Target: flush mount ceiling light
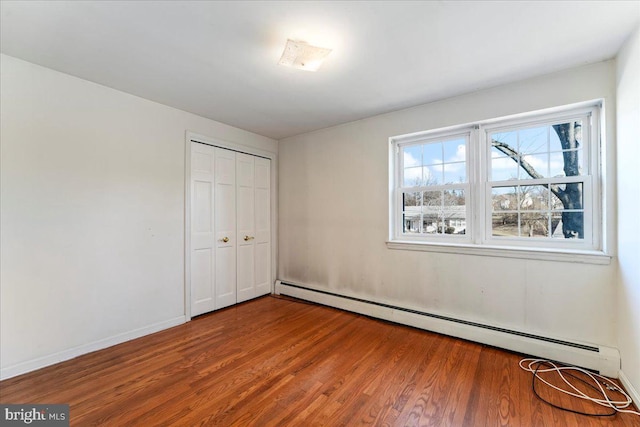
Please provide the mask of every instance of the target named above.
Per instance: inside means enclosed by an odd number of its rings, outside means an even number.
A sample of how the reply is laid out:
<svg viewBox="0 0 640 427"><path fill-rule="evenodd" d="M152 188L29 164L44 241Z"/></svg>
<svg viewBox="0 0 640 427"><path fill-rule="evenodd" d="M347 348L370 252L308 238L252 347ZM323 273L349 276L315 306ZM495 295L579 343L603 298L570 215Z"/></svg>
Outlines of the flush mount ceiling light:
<svg viewBox="0 0 640 427"><path fill-rule="evenodd" d="M316 71L319 69L327 55L331 52L331 49L312 46L305 42L289 40L288 39L281 58L278 64L308 71Z"/></svg>

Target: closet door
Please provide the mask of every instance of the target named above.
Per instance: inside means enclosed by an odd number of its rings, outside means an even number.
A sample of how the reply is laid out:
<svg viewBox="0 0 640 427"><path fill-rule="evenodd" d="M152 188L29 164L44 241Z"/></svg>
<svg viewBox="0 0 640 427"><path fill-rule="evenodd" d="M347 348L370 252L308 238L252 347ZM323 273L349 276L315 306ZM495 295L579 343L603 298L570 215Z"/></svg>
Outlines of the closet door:
<svg viewBox="0 0 640 427"><path fill-rule="evenodd" d="M255 296L265 295L271 292L271 207L270 202L271 198L270 189L270 159L256 157L255 160L255 267Z"/></svg>
<svg viewBox="0 0 640 427"><path fill-rule="evenodd" d="M270 293L271 289L271 271L270 160L229 150L193 142L191 148L191 237L190 241L191 301L191 315L195 316Z"/></svg>
<svg viewBox="0 0 640 427"><path fill-rule="evenodd" d="M192 142L191 159L191 212L190 259L191 283L191 315L194 316L211 311L216 308L215 299L215 281L214 276L215 272L216 250L214 243L214 224L213 220L214 204L215 151L213 147Z"/></svg>
<svg viewBox="0 0 640 427"><path fill-rule="evenodd" d="M237 203L237 228L238 232L237 261L237 303L256 297L255 280L255 244L256 240L255 219L255 156L240 153L236 153Z"/></svg>
<svg viewBox="0 0 640 427"><path fill-rule="evenodd" d="M216 310L236 303L236 251L237 245L236 222L236 152L219 148L215 148L215 209L214 213L215 231L215 260Z"/></svg>

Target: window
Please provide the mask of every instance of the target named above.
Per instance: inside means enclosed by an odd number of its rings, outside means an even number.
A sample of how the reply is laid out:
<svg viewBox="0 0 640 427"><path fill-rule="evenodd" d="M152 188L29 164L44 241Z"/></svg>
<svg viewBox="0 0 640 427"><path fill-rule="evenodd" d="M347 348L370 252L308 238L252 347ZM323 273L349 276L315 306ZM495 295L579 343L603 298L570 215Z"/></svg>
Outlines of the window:
<svg viewBox="0 0 640 427"><path fill-rule="evenodd" d="M469 184L467 166L467 148L469 144L469 133L449 134L445 136L420 139L398 145L401 165L401 185L399 192L402 202L402 234L407 235L428 235L432 236L453 235L465 235L468 212L466 201L469 193Z"/></svg>
<svg viewBox="0 0 640 427"><path fill-rule="evenodd" d="M526 249L561 251L601 251L602 225L599 164L600 160L600 106L565 108L437 130L391 138L392 168L391 175L391 242L404 242L434 245Z"/></svg>

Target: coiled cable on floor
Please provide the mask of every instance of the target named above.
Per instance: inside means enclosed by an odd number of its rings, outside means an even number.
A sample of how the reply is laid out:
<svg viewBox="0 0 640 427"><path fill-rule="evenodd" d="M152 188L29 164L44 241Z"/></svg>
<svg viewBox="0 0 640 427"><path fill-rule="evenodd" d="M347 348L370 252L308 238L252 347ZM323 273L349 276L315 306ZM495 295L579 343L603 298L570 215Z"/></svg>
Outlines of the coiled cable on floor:
<svg viewBox="0 0 640 427"><path fill-rule="evenodd" d="M620 387L606 377L600 375L578 367L560 365L555 362L543 359L526 358L521 360L519 364L521 369L532 373L532 388L535 395L544 402L558 409L583 415L594 416L612 416L619 412L635 414L640 416L640 412L629 409L633 402L630 396ZM607 408L613 409L607 413L587 413L574 410L556 405L542 398L538 393L536 389L536 380L537 380L558 391L574 397L586 400ZM570 379L581 382L597 392L603 398L596 398L588 395L571 383ZM568 388L559 387L551 383L540 376L543 373L556 373ZM606 391L614 391L619 393L623 396L624 400L615 400L609 397ZM572 373L580 373L586 376L587 379L580 378Z"/></svg>

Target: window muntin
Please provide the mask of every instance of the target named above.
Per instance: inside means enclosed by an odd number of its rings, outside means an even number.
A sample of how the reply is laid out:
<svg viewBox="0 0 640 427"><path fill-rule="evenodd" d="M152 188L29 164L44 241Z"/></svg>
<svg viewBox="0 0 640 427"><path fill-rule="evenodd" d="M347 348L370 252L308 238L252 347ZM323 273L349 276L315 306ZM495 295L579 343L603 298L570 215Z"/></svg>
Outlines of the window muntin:
<svg viewBox="0 0 640 427"><path fill-rule="evenodd" d="M599 175L599 104L585 107L558 109L553 112L522 115L518 118L498 119L466 126L460 126L451 131L441 130L390 138L394 146L394 183L392 240L497 246L529 247L554 250L601 250L601 201Z"/></svg>

